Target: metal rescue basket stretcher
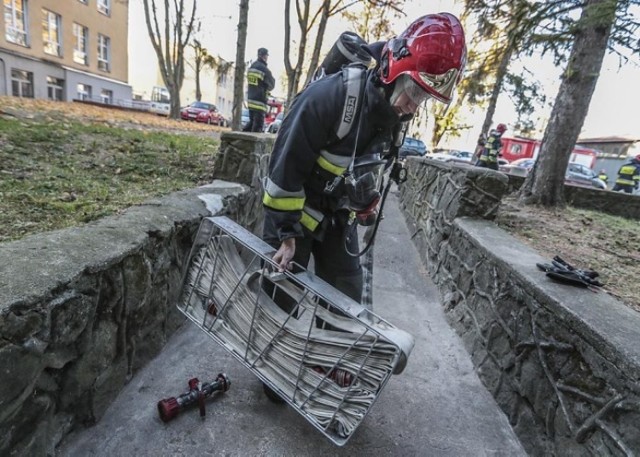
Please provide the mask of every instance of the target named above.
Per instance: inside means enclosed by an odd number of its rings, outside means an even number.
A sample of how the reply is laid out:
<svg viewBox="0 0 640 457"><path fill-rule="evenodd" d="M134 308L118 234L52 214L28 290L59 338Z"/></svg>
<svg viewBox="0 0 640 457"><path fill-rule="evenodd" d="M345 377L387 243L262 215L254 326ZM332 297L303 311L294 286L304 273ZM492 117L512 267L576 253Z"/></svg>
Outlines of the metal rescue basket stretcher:
<svg viewBox="0 0 640 457"><path fill-rule="evenodd" d="M292 272L276 273L272 259L275 249L226 217L208 217L201 222L190 256L178 308L212 338L226 349L336 445L344 445L367 414L391 375L401 373L414 344L413 336L398 329L298 265ZM283 311L276 302L289 304L290 312Z"/></svg>

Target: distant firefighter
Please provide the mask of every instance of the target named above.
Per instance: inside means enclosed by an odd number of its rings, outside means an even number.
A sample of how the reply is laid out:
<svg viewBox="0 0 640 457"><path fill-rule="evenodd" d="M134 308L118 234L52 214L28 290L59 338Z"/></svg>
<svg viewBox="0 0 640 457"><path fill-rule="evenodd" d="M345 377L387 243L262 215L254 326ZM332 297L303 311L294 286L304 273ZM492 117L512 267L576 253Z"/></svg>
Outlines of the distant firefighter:
<svg viewBox="0 0 640 457"><path fill-rule="evenodd" d="M500 122L495 129L491 130L488 137L485 142L483 150L475 166L489 168L494 170L498 170L498 159L502 146L501 138L503 134L507 129L506 125Z"/></svg>
<svg viewBox="0 0 640 457"><path fill-rule="evenodd" d="M619 169L617 178L613 190L616 191L622 191L631 194L640 187L640 154L639 154L626 163Z"/></svg>

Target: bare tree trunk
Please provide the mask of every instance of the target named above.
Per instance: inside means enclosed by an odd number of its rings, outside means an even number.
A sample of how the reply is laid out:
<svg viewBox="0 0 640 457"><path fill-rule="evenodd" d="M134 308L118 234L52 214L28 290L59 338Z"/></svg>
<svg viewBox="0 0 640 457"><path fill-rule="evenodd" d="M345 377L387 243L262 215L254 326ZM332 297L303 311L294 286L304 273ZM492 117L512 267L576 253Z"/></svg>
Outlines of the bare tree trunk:
<svg viewBox="0 0 640 457"><path fill-rule="evenodd" d="M321 9L321 16L317 32L314 48L312 54L311 61L307 71L305 82L303 87L309 83L314 73L318 66L320 53L326 28L331 6L331 0L324 0Z"/></svg>
<svg viewBox="0 0 640 457"><path fill-rule="evenodd" d="M245 62L246 41L248 22L249 0L240 0L236 57L234 79L234 97L232 114L233 118L231 127L233 131L237 131L241 130L241 120L242 106L244 99Z"/></svg>
<svg viewBox="0 0 640 457"><path fill-rule="evenodd" d="M562 77L562 81L543 139L538 160L528 176L520 192L520 200L527 204L541 204L545 206L561 206L565 205L564 192L564 178L570 155L582 128L599 75L615 16L617 0L585 0L568 63Z"/></svg>
<svg viewBox="0 0 640 457"><path fill-rule="evenodd" d="M196 84L195 96L197 101L201 101L202 96L201 87L200 73L201 69L201 63L200 61L196 61L195 76L195 86Z"/></svg>
<svg viewBox="0 0 640 457"><path fill-rule="evenodd" d="M197 0L193 0L193 5L190 18L185 24L184 0L172 0L172 6L168 0L163 0L163 10L160 15L164 20L164 32L161 34L158 18L156 0L143 0L147 30L158 59L159 68L163 79L171 98L171 105L170 118L178 119L180 112L180 91L184 78L184 49L187 44L194 29L194 23Z"/></svg>
<svg viewBox="0 0 640 457"><path fill-rule="evenodd" d="M510 43L502 55L500 61L495 77L496 81L493 87L482 128L481 133L487 136L493 121L493 117L495 113L498 98L500 94L503 85L504 79L507 74L509 65L513 54L513 48Z"/></svg>
<svg viewBox="0 0 640 457"><path fill-rule="evenodd" d="M285 68L288 79L287 84L287 103L289 104L298 91L304 57L308 35L309 12L310 6L310 0L296 1L296 14L301 34L298 50L297 61L293 67L289 56L290 46L290 8L291 0L285 0Z"/></svg>

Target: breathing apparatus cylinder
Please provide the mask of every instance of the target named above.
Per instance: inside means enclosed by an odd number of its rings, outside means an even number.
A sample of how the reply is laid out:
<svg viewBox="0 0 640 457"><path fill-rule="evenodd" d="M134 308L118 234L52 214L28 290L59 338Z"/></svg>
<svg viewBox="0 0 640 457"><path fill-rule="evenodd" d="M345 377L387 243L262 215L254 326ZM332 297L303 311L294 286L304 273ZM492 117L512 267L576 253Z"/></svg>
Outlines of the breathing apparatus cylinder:
<svg viewBox="0 0 640 457"><path fill-rule="evenodd" d="M370 54L365 51L362 46L367 44L359 35L353 32L343 32L331 48L315 73L313 80L318 79L326 75L332 74L341 70L343 66L357 62L366 66L370 65L372 59Z"/></svg>

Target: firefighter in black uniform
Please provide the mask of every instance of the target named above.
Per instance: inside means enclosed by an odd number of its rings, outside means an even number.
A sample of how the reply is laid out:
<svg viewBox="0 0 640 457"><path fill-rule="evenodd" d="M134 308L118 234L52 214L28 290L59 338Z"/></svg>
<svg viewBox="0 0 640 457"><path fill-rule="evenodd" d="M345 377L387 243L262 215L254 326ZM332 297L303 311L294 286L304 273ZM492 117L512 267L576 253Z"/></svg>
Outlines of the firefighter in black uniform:
<svg viewBox="0 0 640 457"><path fill-rule="evenodd" d="M258 48L258 58L249 68L247 72L247 80L248 84L247 97L247 104L250 120L242 131L255 132L262 132L264 127L264 122L268 107L267 102L269 92L275 87L275 80L267 66L267 62L269 54L267 48Z"/></svg>
<svg viewBox="0 0 640 457"><path fill-rule="evenodd" d="M500 122L495 129L491 130L485 143L484 148L475 166L489 168L494 170L498 170L498 159L502 147L501 138L503 134L507 129L506 125Z"/></svg>
<svg viewBox="0 0 640 457"><path fill-rule="evenodd" d="M631 194L640 187L640 154L633 158L619 169L617 178L612 191L622 191Z"/></svg>
<svg viewBox="0 0 640 457"><path fill-rule="evenodd" d="M263 199L265 214L263 239L278 250L273 258L282 272L293 261L306 267L312 254L317 275L356 301L360 301L362 290L362 272L358 258L348 254L358 252L358 237L350 237L345 244L344 228L354 208L366 215L374 202L353 202L343 205L348 179L342 179L354 160L370 153L373 144L391 144L393 133L401 122L410 119L422 103L430 97L449 104L466 62L466 48L463 29L457 17L447 13L424 16L417 20L402 34L386 43L377 43L367 48L377 63L376 68L359 71L365 77L362 104L354 115L349 95L351 80L349 68L313 82L297 95L282 123L272 151ZM346 121L353 125L345 136L339 140L340 131Z"/></svg>

